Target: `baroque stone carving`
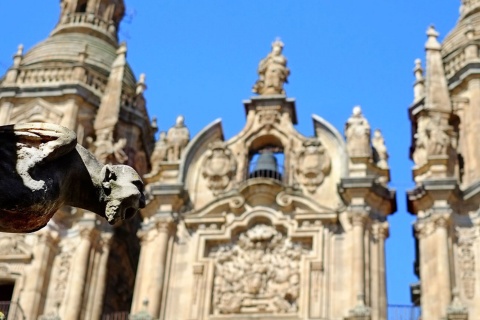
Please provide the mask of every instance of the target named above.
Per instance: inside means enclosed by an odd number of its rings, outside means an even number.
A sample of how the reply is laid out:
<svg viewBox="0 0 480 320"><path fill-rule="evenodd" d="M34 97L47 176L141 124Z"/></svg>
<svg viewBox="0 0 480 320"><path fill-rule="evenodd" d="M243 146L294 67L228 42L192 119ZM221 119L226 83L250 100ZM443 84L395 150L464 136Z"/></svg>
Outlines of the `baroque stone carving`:
<svg viewBox="0 0 480 320"><path fill-rule="evenodd" d="M173 127L168 130L167 137L167 142L168 146L167 151L167 161L178 161L181 157L182 152L190 140L190 136L188 128L184 125L184 117L180 115L176 118L176 123Z"/></svg>
<svg viewBox="0 0 480 320"><path fill-rule="evenodd" d="M207 179L207 187L215 194L226 189L236 172L236 161L230 149L221 141L217 141L210 144L208 151L202 165L203 171L202 173L204 178Z"/></svg>
<svg viewBox="0 0 480 320"><path fill-rule="evenodd" d="M352 115L347 121L345 128L345 133L347 145L347 149L350 157L371 157L370 132L370 126L367 120L363 115L360 107L356 105L353 109Z"/></svg>
<svg viewBox="0 0 480 320"><path fill-rule="evenodd" d="M0 256L15 255L22 255L31 254L25 249L29 247L25 243L25 237L20 235L8 235L4 237L0 237Z"/></svg>
<svg viewBox="0 0 480 320"><path fill-rule="evenodd" d="M93 212L105 218L112 224L121 219L132 217L145 203L141 178L131 167L122 165L103 165L88 151L76 143L76 137L74 132L62 126L44 123L30 123L4 126L0 127L0 187L3 191L0 197L0 232L31 232L44 227L56 211L64 205L79 207Z"/></svg>
<svg viewBox="0 0 480 320"><path fill-rule="evenodd" d="M166 134L164 131L160 132L158 141L155 143L155 147L153 152L151 158L152 171L148 174L152 176L153 176L159 172L161 163L167 160L167 156L168 146Z"/></svg>
<svg viewBox="0 0 480 320"><path fill-rule="evenodd" d="M387 162L388 158L388 154L384 139L382 134L380 130L376 129L374 132L372 140L372 144L374 152L374 160L376 164L379 168L386 169L388 169L388 164Z"/></svg>
<svg viewBox="0 0 480 320"><path fill-rule="evenodd" d="M298 302L300 291L300 263L301 257L307 250L299 244L293 242L283 234L271 226L260 224L240 234L236 242L215 247L210 253L210 257L215 258L215 270L212 303L214 314L250 314L255 313L270 314L295 313L298 309Z"/></svg>
<svg viewBox="0 0 480 320"><path fill-rule="evenodd" d="M474 242L475 236L475 228L457 228L457 251L458 255L459 267L460 278L463 289L465 296L469 299L473 299L475 295L475 291L476 275L475 267L476 263L475 258Z"/></svg>
<svg viewBox="0 0 480 320"><path fill-rule="evenodd" d="M417 132L414 136L415 140L415 150L413 154L413 159L416 165L420 166L426 163L428 157L430 156L447 155L451 144L451 140L448 133L449 127L442 123L442 119L440 115L436 114L431 117L420 119L418 125Z"/></svg>
<svg viewBox="0 0 480 320"><path fill-rule="evenodd" d="M300 183L305 186L308 192L314 193L324 180L325 176L330 172L331 166L331 160L326 150L318 139L312 139L307 140L303 144L303 150L299 153L298 164L296 172Z"/></svg>
<svg viewBox="0 0 480 320"><path fill-rule="evenodd" d="M105 129L98 133L96 141L94 143L95 150L94 153L97 158L103 163L123 164L129 159L124 150L125 146L126 148L127 141L124 137L115 142L113 138L113 132L109 129Z"/></svg>
<svg viewBox="0 0 480 320"><path fill-rule="evenodd" d="M265 58L260 61L258 68L258 73L259 77L254 86L252 92L262 95L285 94L285 90L283 88L284 83L288 83L287 79L291 71L287 67L287 59L281 54L284 46L283 42L278 39L272 43L272 51Z"/></svg>

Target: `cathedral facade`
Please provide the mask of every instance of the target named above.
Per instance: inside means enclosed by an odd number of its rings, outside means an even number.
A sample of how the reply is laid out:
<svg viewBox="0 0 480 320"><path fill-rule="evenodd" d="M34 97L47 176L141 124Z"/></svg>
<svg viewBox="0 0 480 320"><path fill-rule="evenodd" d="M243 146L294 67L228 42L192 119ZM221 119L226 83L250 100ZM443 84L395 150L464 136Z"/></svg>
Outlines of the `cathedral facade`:
<svg viewBox="0 0 480 320"><path fill-rule="evenodd" d="M296 101L283 90L290 73L281 40L273 41L271 51L259 62L253 96L244 102L245 124L241 131L226 140L220 120L214 121L199 132L191 135L181 115L175 125L155 139L156 123L149 118L144 97L145 75L135 76L127 61L127 45L118 41L118 27L125 13L124 0L62 0L59 21L49 37L28 51L19 46L12 65L0 81L0 125L27 122L48 122L62 125L77 133L77 142L91 151L103 163L131 165L144 177L148 205L135 218L111 226L89 211L68 207L61 208L45 228L30 234L0 234L0 309L10 319L116 320L129 319L217 320L226 319L257 319L387 320L385 242L389 234L388 217L396 211L396 193L387 185L390 180L388 154L381 131L372 129L360 107L356 106L340 131L320 116L312 116L314 136L308 137L297 131ZM416 62L414 100L409 110L412 123L412 155L415 186L407 195L409 211L417 216L414 228L417 241L417 272L421 282L412 286L412 301L422 307L422 319L474 319L480 312L475 302L480 291L478 251L478 181L475 139L477 112L473 107L480 102L478 34L474 29L480 18L480 1L463 1L460 22L441 45L433 28L428 29L425 72L420 61Z"/></svg>

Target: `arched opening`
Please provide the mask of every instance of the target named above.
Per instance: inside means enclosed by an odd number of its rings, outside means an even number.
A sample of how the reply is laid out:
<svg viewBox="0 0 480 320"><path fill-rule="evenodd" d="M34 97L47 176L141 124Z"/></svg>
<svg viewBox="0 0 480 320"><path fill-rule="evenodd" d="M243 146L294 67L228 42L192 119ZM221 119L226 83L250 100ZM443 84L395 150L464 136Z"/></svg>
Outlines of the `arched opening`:
<svg viewBox="0 0 480 320"><path fill-rule="evenodd" d="M81 0L77 3L77 7L75 12L79 13L83 13L86 12L87 8L87 0Z"/></svg>
<svg viewBox="0 0 480 320"><path fill-rule="evenodd" d="M249 162L247 179L258 178L267 178L282 181L284 176L284 149L282 144L279 139L273 136L262 136L262 137L254 141L250 147L249 156Z"/></svg>

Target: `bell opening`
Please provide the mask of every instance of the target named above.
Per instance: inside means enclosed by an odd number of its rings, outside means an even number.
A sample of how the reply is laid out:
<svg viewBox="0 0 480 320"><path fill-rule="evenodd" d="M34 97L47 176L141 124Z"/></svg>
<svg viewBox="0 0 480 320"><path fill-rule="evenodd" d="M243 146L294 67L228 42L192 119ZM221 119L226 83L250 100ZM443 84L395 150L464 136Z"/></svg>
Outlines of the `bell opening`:
<svg viewBox="0 0 480 320"><path fill-rule="evenodd" d="M284 169L283 171L284 156L283 152L274 148L267 148L254 153L251 157L249 166L249 170L248 179L257 178L267 178L282 181L283 177Z"/></svg>

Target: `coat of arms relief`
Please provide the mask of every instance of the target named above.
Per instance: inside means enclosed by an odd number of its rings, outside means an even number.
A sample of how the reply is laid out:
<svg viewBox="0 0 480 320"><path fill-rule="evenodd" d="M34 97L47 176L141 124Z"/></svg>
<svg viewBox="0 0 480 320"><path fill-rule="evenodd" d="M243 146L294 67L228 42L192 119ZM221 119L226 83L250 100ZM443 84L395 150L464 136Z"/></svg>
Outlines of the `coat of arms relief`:
<svg viewBox="0 0 480 320"><path fill-rule="evenodd" d="M323 182L326 176L330 173L331 165L331 160L325 148L318 139L313 138L306 140L303 144L303 148L299 155L296 173L299 181L306 189L309 193L314 193Z"/></svg>
<svg viewBox="0 0 480 320"><path fill-rule="evenodd" d="M298 311L298 301L300 293L300 269L301 257L309 251L304 244L294 242L273 227L263 224L259 224L240 234L234 243L218 245L211 250L209 256L215 259L215 265L212 304L212 311L215 315L238 314L283 314L294 313Z"/></svg>

